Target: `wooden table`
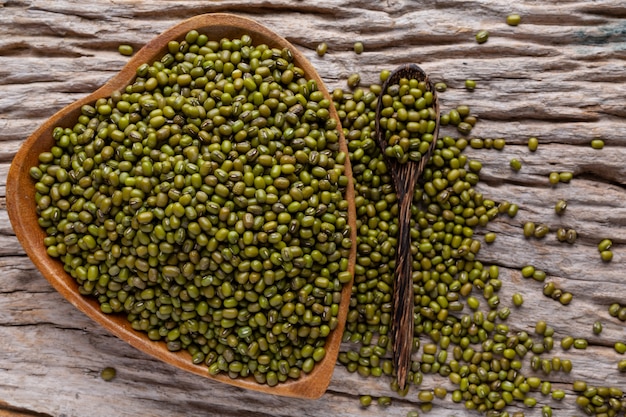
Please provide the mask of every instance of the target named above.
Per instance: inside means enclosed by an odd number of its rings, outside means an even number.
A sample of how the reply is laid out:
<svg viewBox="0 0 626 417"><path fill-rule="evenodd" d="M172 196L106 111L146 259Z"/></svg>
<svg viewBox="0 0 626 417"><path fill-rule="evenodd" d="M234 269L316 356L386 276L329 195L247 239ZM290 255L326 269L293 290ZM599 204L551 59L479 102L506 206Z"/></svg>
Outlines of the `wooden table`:
<svg viewBox="0 0 626 417"><path fill-rule="evenodd" d="M453 390L451 382L429 375L403 399L391 392L387 378L362 378L338 365L327 393L318 401L289 399L240 390L191 375L156 361L105 332L57 294L26 257L12 231L6 211L5 179L12 158L24 139L56 110L96 89L119 70L128 59L117 52L118 44L127 43L138 49L152 37L186 17L209 12L233 12L255 18L299 47L316 67L330 89L343 86L350 73L360 72L364 86L376 81L379 71L408 61L420 64L437 81L446 81L449 90L441 95L444 110L468 102L480 120L471 136L507 139L505 150L467 150L468 155L483 162L479 190L495 201L509 200L521 206L516 218L500 217L488 227L499 234L495 245L484 245L478 257L486 264L497 264L504 284L499 296L507 306L514 291L524 295L525 304L508 319L512 329L532 331L536 320L544 319L554 328L557 342L565 335L588 338L590 345L586 350L562 351L558 345L550 355L572 359L573 373L551 373L547 378L568 397L560 403L536 393L540 404L550 404L557 416L583 414L576 406L570 384L576 379L625 388L626 375L618 373L616 363L622 357L613 350L613 342L626 340L623 323L607 314L609 303L625 301L626 217L626 3L616 0L592 1L393 1L379 2L335 0L314 2L300 0L240 1L235 0L197 1L65 0L0 0L0 345L0 416L331 416L402 416L419 406L415 392L440 385ZM540 283L521 279L520 269L529 263L547 272L548 279L575 295L567 308L543 296ZM453 402L448 398L435 401L431 416L478 415ZM553 232L543 240L523 238L522 225L527 221L549 224ZM394 396L391 407L360 408L358 397L363 394ZM554 230L559 226L575 228L579 236L575 246L555 241ZM613 262L602 263L596 244L603 238L613 239ZM549 172L572 171L575 178L568 184L548 185ZM561 197L570 203L564 217L554 215L554 203ZM98 375L108 365L117 368L117 377L109 383ZM506 26L505 17L513 11L523 16L519 27ZM482 28L491 32L487 43L478 45L473 36ZM329 44L329 53L320 59L314 49L323 40ZM531 154L526 145L529 136L539 137L539 149ZM519 173L510 170L509 159L518 157L524 165ZM590 328L597 319L605 325L601 336L594 336ZM509 408L538 417L541 408L527 409L522 405ZM589 144L596 137L606 142L604 150L593 150ZM351 50L355 41L363 41L366 51L358 56ZM477 80L477 89L471 93L464 88L465 79Z"/></svg>

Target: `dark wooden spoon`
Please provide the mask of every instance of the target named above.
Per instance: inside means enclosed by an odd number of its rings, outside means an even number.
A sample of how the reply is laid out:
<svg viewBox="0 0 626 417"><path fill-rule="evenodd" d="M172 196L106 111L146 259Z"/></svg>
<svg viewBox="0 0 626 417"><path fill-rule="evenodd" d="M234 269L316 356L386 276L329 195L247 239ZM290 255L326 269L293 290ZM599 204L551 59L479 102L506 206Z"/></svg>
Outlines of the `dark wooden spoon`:
<svg viewBox="0 0 626 417"><path fill-rule="evenodd" d="M401 164L397 159L385 157L391 172L399 203L399 222L398 245L396 254L395 281L393 293L393 318L392 322L393 360L400 389L404 389L411 364L411 356L414 326L414 300L412 276L412 264L410 230L411 206L416 184L424 169L436 144L439 127L439 105L436 90L425 72L418 66L414 64L405 64L395 69L383 84L376 110L376 138L379 146L384 153L388 144L380 124L381 112L383 108L382 98L390 85L396 84L403 78L425 81L427 90L433 93L432 107L436 114L436 123L432 141L426 153L417 161L409 161Z"/></svg>

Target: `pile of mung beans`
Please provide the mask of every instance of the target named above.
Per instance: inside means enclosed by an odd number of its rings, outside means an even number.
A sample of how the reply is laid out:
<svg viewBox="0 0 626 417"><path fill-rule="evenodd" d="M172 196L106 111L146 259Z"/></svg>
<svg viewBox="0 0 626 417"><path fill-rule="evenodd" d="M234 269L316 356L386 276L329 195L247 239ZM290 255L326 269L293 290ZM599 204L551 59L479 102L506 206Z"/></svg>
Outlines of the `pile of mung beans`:
<svg viewBox="0 0 626 417"><path fill-rule="evenodd" d="M437 116L432 106L433 102L433 93L426 90L427 85L424 81L402 78L397 84L389 85L387 91L383 93L380 123L380 127L385 133L384 141L387 145L383 154L390 159L395 159L400 163L411 161L417 162L426 154L430 145L434 139L433 134L435 129ZM361 120L355 120L354 126L357 130L362 128L362 124L369 123L364 115Z"/></svg>
<svg viewBox="0 0 626 417"><path fill-rule="evenodd" d="M344 194L349 181L345 171L346 154L340 150L338 125L329 112L331 102L293 61L291 51L254 43L250 36L216 41L192 29L182 41L170 41L162 59L137 67L135 80L125 88L82 108L74 126L54 128L54 147L39 155L39 164L29 171L36 183L36 203L40 226L46 230L45 246L49 255L60 260L69 274L77 281L80 293L97 299L103 313L124 314L134 329L145 332L150 340L164 342L170 351L188 350L194 363L207 365L209 374L225 373L234 378L252 376L261 384L273 385L309 373L325 356L325 338L338 324L337 314L343 285L352 279L347 265L351 244L347 202Z"/></svg>
<svg viewBox="0 0 626 417"><path fill-rule="evenodd" d="M380 83L358 88L348 82L348 89L335 89L333 96L348 145L355 187L357 218L357 260L351 304L343 339L344 344L338 360L347 370L363 377L388 377L396 396L403 397L429 377L434 381L444 379L448 381L431 389L420 389L417 394L418 405L406 415L416 416L431 409L437 400L447 399L488 416L524 416L523 411L507 411L510 407L539 408L543 417L552 416L552 408L541 399L563 401L566 392L559 387L552 387L549 376L555 373L571 374L573 366L571 360L557 356L553 350L557 341L554 329L546 321L539 321L532 332L514 330L506 323L512 309L501 305L498 291L502 286L497 265L485 265L477 258L482 242L475 232L499 216L516 217L518 204L490 199L476 189L482 164L476 160L468 160L464 148L502 150L505 145L504 139L483 139L466 137L477 120L467 105L460 105L441 115L442 126L456 125L460 138L444 134L437 138L437 145L416 188L412 213L412 241L415 318L412 368L409 375L410 384L403 391L398 388L392 363L390 333L398 225L398 201L385 157L394 156L381 151L375 140L375 113L377 100L382 93ZM613 416L623 413L626 406L620 388L583 389L579 380L572 389L580 394L576 402L586 415ZM392 395L361 393L361 407L387 407L393 403ZM572 294L556 287L548 280L543 292L566 306L572 299ZM529 223L524 226L524 236L542 238L549 232L548 225ZM561 339L562 349L586 349L587 339L566 336ZM546 281L546 273L528 264L519 275L541 282ZM403 109L403 103L400 94L384 105L389 108ZM617 318L626 309L615 303L609 313ZM517 292L511 302L516 309L523 305L523 297ZM566 202L557 202L556 212L563 216ZM569 243L574 243L576 232L572 229L566 233ZM495 241L495 233L485 233L484 240L488 243ZM611 245L604 240L598 247L599 251L607 250ZM386 70L380 73L381 84L390 75ZM626 370L626 361L621 361L617 369ZM614 349L626 352L626 345L621 344ZM600 322L593 328L602 330Z"/></svg>

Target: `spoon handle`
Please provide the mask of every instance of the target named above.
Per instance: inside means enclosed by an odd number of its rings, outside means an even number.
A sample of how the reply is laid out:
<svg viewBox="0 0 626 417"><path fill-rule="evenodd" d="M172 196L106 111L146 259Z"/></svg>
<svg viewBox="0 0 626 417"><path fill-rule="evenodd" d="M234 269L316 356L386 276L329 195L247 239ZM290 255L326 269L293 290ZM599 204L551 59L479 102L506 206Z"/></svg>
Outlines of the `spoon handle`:
<svg viewBox="0 0 626 417"><path fill-rule="evenodd" d="M401 166L396 175L396 188L401 199L399 203L399 220L398 243L395 270L395 283L393 293L393 305L394 305L392 326L393 346L393 358L394 366L397 372L397 378L400 390L406 386L407 373L411 366L411 356L413 343L414 325L414 296L412 274L412 260L410 229L411 231L411 208L415 187L415 183L419 174L417 170L417 164L406 164Z"/></svg>

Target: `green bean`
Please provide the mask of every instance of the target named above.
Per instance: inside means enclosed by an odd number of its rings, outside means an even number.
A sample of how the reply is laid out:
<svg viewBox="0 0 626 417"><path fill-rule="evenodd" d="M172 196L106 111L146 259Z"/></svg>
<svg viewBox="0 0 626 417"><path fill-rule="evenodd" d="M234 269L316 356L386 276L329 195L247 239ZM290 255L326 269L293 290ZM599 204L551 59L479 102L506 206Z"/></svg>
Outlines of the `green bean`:
<svg viewBox="0 0 626 417"><path fill-rule="evenodd" d="M532 222L526 222L523 227L523 232L524 236L528 238L534 236L536 228L536 225Z"/></svg>
<svg viewBox="0 0 626 417"><path fill-rule="evenodd" d="M328 47L327 43L326 42L322 42L317 45L316 50L317 55L321 57L322 56L323 56L327 53Z"/></svg>
<svg viewBox="0 0 626 417"><path fill-rule="evenodd" d="M100 377L105 381L109 381L113 380L116 376L117 373L115 368L111 367L106 367L102 369L100 373Z"/></svg>
<svg viewBox="0 0 626 417"><path fill-rule="evenodd" d="M446 83L442 82L436 82L434 86L436 91L441 92L445 92L447 88L447 87Z"/></svg>
<svg viewBox="0 0 626 417"><path fill-rule="evenodd" d="M521 16L518 14L511 14L506 17L506 23L510 26L516 26L520 24L521 20Z"/></svg>
<svg viewBox="0 0 626 417"><path fill-rule="evenodd" d="M561 215L564 213L567 207L567 203L566 201L561 199L560 201L559 199L555 205L555 210L556 214Z"/></svg>
<svg viewBox="0 0 626 417"><path fill-rule="evenodd" d="M487 42L489 36L489 32L485 30L480 30L480 31L476 33L475 38L477 43L481 44Z"/></svg>
<svg viewBox="0 0 626 417"><path fill-rule="evenodd" d="M125 44L122 44L118 46L118 52L122 55L127 56L131 56L134 52L133 46Z"/></svg>
<svg viewBox="0 0 626 417"><path fill-rule="evenodd" d="M363 53L364 49L364 46L362 42L358 41L354 43L353 48L353 49L356 54L360 54Z"/></svg>
<svg viewBox="0 0 626 417"><path fill-rule="evenodd" d="M604 141L601 139L593 139L590 143L591 147L598 150L603 149L604 145Z"/></svg>

